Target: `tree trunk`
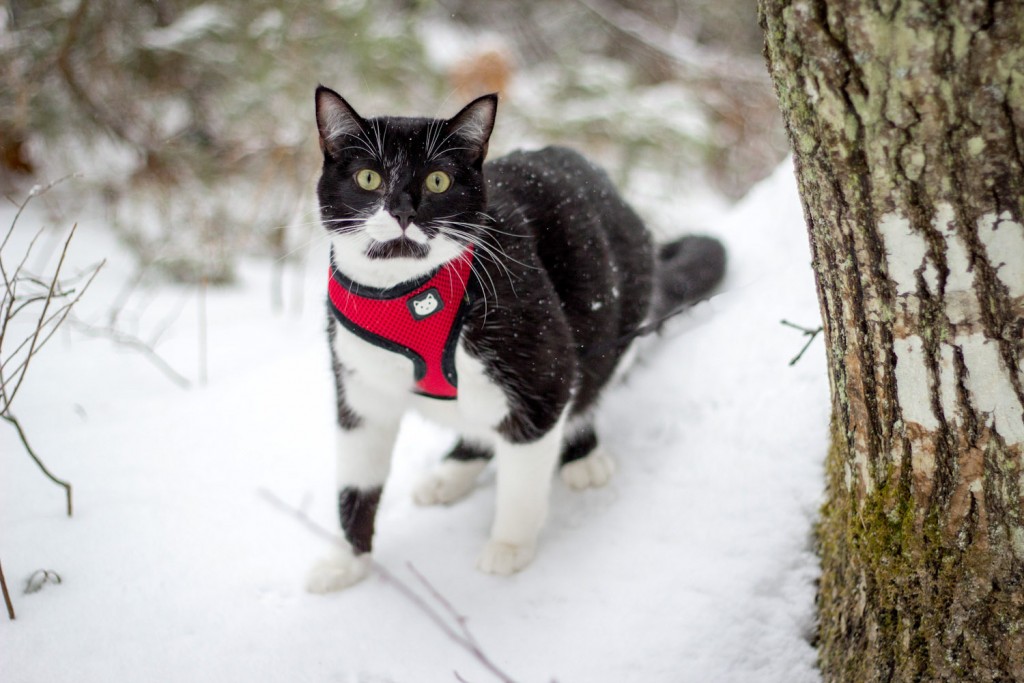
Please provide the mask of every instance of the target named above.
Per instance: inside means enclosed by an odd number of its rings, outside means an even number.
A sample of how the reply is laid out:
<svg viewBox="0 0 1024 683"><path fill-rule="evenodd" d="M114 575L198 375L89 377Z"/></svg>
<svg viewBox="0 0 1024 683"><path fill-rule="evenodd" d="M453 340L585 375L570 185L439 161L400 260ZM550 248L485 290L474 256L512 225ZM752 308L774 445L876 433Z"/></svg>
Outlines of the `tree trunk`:
<svg viewBox="0 0 1024 683"><path fill-rule="evenodd" d="M791 140L810 239L825 332L833 409L833 442L827 458L827 498L818 530L823 571L818 599L820 664L826 681L1024 681L1024 225L1024 3L1014 0L927 2L923 0L760 0L767 59Z"/></svg>

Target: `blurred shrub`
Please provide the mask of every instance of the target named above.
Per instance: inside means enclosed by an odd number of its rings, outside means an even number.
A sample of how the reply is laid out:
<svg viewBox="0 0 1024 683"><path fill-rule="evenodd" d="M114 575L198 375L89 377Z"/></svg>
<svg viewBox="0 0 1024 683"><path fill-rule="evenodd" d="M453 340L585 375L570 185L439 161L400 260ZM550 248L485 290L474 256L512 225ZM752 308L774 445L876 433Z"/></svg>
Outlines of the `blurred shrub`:
<svg viewBox="0 0 1024 683"><path fill-rule="evenodd" d="M313 88L320 79L357 88L370 78L375 89L411 96L416 90L434 90L416 65L423 62L411 15L382 10L387 3L350 2L304 3L285 8L270 0L218 2L110 0L61 3L15 1L7 9L0 41L3 93L0 97L0 134L8 184L15 173L34 170L41 160L49 171L82 170L107 205L112 225L144 262L157 264L178 280L222 282L231 279L233 256L240 250L286 251L285 228L294 218L301 197L310 191L317 160L311 113Z"/></svg>
<svg viewBox="0 0 1024 683"><path fill-rule="evenodd" d="M12 185L24 174L52 176L80 170L107 208L111 224L140 259L183 281L229 282L238 252L272 253L280 260L317 234L313 186L319 162L312 115L312 91L318 81L336 87L363 113L450 114L465 99L490 89L503 90L499 144L507 148L551 142L574 143L600 158L624 184L639 167L676 182L700 176L729 196L737 196L778 162L785 148L761 59L754 0L575 0L480 1L342 0L282 4L274 0L68 0L64 3L10 0L0 16L0 185Z"/></svg>

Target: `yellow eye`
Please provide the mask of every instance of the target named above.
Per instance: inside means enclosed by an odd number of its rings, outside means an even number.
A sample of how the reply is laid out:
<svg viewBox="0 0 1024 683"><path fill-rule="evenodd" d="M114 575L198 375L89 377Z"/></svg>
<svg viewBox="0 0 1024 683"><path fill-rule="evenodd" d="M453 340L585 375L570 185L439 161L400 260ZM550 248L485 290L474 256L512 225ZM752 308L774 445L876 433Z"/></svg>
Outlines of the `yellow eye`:
<svg viewBox="0 0 1024 683"><path fill-rule="evenodd" d="M434 171L427 176L426 183L426 187L430 192L437 193L442 193L448 190L451 185L451 177L446 173L442 171Z"/></svg>
<svg viewBox="0 0 1024 683"><path fill-rule="evenodd" d="M364 190L371 191L378 189L382 183L382 179L380 174L370 169L362 169L356 173L355 178L358 185Z"/></svg>

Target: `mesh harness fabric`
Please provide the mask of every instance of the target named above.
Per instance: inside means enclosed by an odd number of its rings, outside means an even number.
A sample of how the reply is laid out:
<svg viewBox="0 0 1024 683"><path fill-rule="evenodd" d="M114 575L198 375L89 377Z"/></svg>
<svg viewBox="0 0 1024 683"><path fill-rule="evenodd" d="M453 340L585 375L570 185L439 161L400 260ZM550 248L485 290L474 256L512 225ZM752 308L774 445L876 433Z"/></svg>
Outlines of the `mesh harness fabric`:
<svg viewBox="0 0 1024 683"><path fill-rule="evenodd" d="M456 346L471 296L470 281L474 247L468 246L462 254L422 278L385 289L368 287L352 281L338 270L331 255L328 286L328 302L335 319L345 328L367 342L410 359L413 363L413 392L427 397L450 400L457 398L457 376L454 359Z"/></svg>

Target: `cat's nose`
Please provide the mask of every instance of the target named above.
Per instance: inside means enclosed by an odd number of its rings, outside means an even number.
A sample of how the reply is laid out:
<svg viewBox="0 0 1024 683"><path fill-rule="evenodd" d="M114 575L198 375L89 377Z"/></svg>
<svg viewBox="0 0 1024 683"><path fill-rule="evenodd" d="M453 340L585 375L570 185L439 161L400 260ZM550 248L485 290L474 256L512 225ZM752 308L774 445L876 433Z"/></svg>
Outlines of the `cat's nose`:
<svg viewBox="0 0 1024 683"><path fill-rule="evenodd" d="M389 212L398 222L403 232L412 221L415 216L415 211L413 199L408 193L403 192L397 196L389 208Z"/></svg>
<svg viewBox="0 0 1024 683"><path fill-rule="evenodd" d="M403 231L408 227L414 217L416 212L411 208L398 207L390 210L391 214L398 222Z"/></svg>

